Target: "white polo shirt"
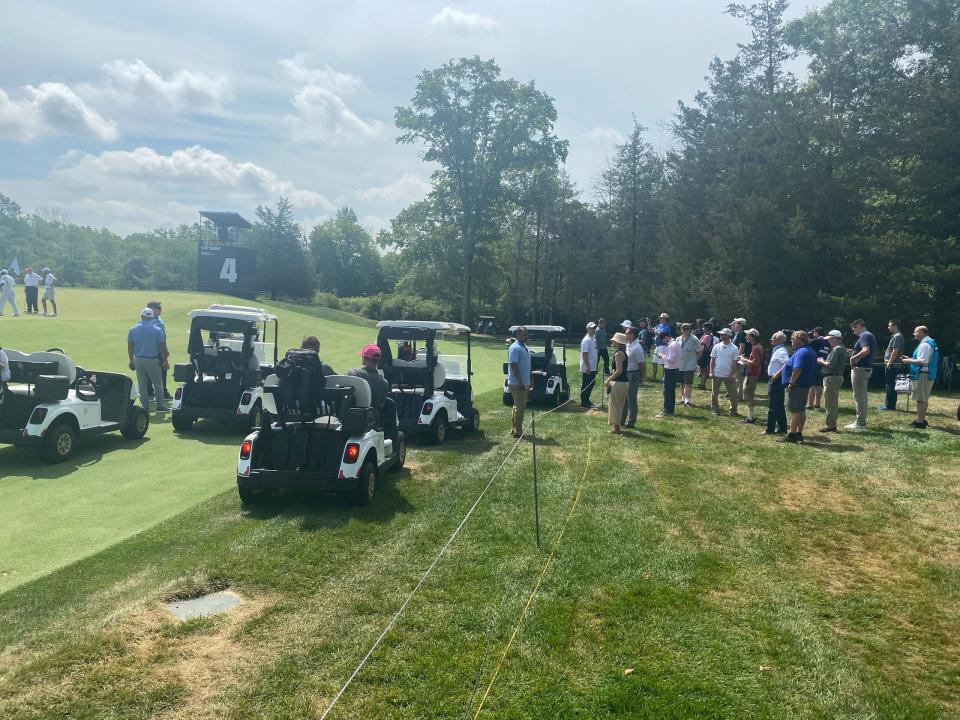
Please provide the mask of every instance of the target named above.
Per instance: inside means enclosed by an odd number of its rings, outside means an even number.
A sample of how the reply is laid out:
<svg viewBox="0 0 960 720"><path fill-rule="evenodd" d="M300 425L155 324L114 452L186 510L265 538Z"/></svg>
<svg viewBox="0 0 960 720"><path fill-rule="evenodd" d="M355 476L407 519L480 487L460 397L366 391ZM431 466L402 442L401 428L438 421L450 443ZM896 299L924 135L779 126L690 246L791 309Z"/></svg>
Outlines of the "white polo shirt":
<svg viewBox="0 0 960 720"><path fill-rule="evenodd" d="M633 372L639 371L646 361L646 354L638 338L628 345L626 350L627 356L627 372Z"/></svg>
<svg viewBox="0 0 960 720"><path fill-rule="evenodd" d="M13 276L9 274L7 274L0 277L0 290L7 292L13 292L16 282Z"/></svg>
<svg viewBox="0 0 960 720"><path fill-rule="evenodd" d="M52 273L48 273L44 279L44 284L45 288L52 288L57 279Z"/></svg>
<svg viewBox="0 0 960 720"><path fill-rule="evenodd" d="M595 372L597 370L598 352L597 344L595 338L588 334L586 334L581 342L580 372L585 373ZM584 365L583 354L587 352L589 361L591 367L588 368Z"/></svg>
<svg viewBox="0 0 960 720"><path fill-rule="evenodd" d="M32 271L24 275L23 282L24 286L29 287L37 287L42 279L40 275Z"/></svg>
<svg viewBox="0 0 960 720"><path fill-rule="evenodd" d="M739 356L739 349L731 342L725 344L721 341L714 346L711 351L711 357L714 363L713 370L713 376L719 378L731 377Z"/></svg>
<svg viewBox="0 0 960 720"><path fill-rule="evenodd" d="M789 354L786 348L782 343L773 349L768 365L767 372L768 376L771 378L784 366L789 359Z"/></svg>

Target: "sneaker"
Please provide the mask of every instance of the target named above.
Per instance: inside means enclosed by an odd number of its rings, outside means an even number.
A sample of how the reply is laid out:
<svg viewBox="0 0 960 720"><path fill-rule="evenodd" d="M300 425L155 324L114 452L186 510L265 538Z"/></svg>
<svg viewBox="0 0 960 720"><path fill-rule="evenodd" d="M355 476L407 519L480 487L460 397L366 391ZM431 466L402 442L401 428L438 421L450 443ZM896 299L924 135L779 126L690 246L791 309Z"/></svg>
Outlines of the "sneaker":
<svg viewBox="0 0 960 720"><path fill-rule="evenodd" d="M806 408L807 410L811 410L815 409L815 406L811 404L809 405L807 405Z"/></svg>
<svg viewBox="0 0 960 720"><path fill-rule="evenodd" d="M916 421L916 420L911 423L911 426L920 429L925 429L929 426L927 421Z"/></svg>
<svg viewBox="0 0 960 720"><path fill-rule="evenodd" d="M838 432L838 429L835 427L831 427L825 426L820 429L821 434L822 433L829 433L833 432L834 433Z"/></svg>
<svg viewBox="0 0 960 720"><path fill-rule="evenodd" d="M729 412L729 416L732 417L740 417L740 416L739 412L732 410L730 411Z"/></svg>
<svg viewBox="0 0 960 720"><path fill-rule="evenodd" d="M754 418L744 418L742 421L743 424L755 424L755 421L756 422Z"/></svg>
<svg viewBox="0 0 960 720"><path fill-rule="evenodd" d="M661 412L660 412L654 417L659 418L673 417L673 413Z"/></svg>
<svg viewBox="0 0 960 720"><path fill-rule="evenodd" d="M855 422L845 425L845 429L849 430L853 430L864 429L867 425L861 425Z"/></svg>
<svg viewBox="0 0 960 720"><path fill-rule="evenodd" d="M636 427L635 423L627 423L622 427L628 429L632 429Z"/></svg>
<svg viewBox="0 0 960 720"><path fill-rule="evenodd" d="M717 411L712 411L712 415L715 417L719 417L720 415L721 414Z"/></svg>
<svg viewBox="0 0 960 720"><path fill-rule="evenodd" d="M795 443L799 442L798 436L792 433L788 433L787 435L780 440L780 442L791 443Z"/></svg>

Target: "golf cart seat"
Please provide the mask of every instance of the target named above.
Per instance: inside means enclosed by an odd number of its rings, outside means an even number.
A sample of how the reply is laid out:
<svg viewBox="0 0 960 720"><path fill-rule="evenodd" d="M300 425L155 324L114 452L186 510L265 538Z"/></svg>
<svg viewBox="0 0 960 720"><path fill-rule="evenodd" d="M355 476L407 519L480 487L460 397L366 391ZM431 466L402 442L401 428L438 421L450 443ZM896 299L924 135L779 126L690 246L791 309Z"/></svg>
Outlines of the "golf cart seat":
<svg viewBox="0 0 960 720"><path fill-rule="evenodd" d="M372 395L367 381L362 378L352 376L340 375L331 375L326 377L326 388L353 388L354 406L358 408L368 408L372 407Z"/></svg>
<svg viewBox="0 0 960 720"><path fill-rule="evenodd" d="M24 353L9 348L6 352L12 366L14 362L23 363L56 363L56 371L42 373L47 374L64 376L68 378L68 384L72 386L77 377L77 369L75 363L63 353L49 351L45 352ZM47 365L48 370L52 367ZM28 380L21 380L22 383Z"/></svg>

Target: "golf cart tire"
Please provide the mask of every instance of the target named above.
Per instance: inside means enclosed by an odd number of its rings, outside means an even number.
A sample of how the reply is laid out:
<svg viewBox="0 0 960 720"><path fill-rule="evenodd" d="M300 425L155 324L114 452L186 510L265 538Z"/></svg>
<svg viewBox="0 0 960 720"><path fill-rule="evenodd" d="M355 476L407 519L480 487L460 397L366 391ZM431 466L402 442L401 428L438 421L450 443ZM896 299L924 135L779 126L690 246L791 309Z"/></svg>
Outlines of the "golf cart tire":
<svg viewBox="0 0 960 720"><path fill-rule="evenodd" d="M440 410L430 426L429 435L430 442L435 445L441 445L446 439L448 431L448 422L445 410Z"/></svg>
<svg viewBox="0 0 960 720"><path fill-rule="evenodd" d="M47 462L58 463L66 461L73 453L78 439L76 430L69 422L58 422L51 427L45 435L40 447L41 455Z"/></svg>
<svg viewBox="0 0 960 720"><path fill-rule="evenodd" d="M478 410L472 409L471 413L470 422L463 428L468 432L475 432L479 430L480 426L480 415Z"/></svg>
<svg viewBox="0 0 960 720"><path fill-rule="evenodd" d="M389 470L395 472L400 470L404 467L407 449L406 436L401 432L397 435L396 448L396 458Z"/></svg>
<svg viewBox="0 0 960 720"><path fill-rule="evenodd" d="M244 420L243 423L243 428L248 431L261 426L263 413L262 408L261 401L257 400L250 412Z"/></svg>
<svg viewBox="0 0 960 720"><path fill-rule="evenodd" d="M261 489L238 486L238 493L242 505L247 506L251 506L260 504L271 499L272 493L266 490Z"/></svg>
<svg viewBox="0 0 960 720"><path fill-rule="evenodd" d="M503 393L503 405L509 407L513 406L513 400L512 395L508 393Z"/></svg>
<svg viewBox="0 0 960 720"><path fill-rule="evenodd" d="M149 415L142 407L134 406L127 422L121 429L121 434L125 439L132 440L136 440L145 436L149 427Z"/></svg>
<svg viewBox="0 0 960 720"><path fill-rule="evenodd" d="M181 415L173 414L171 420L173 429L178 432L187 432L191 430L195 422L195 418L189 417L185 417Z"/></svg>
<svg viewBox="0 0 960 720"><path fill-rule="evenodd" d="M377 475L375 464L367 460L362 467L357 481L354 493L354 499L357 505L366 506L371 504L376 491Z"/></svg>

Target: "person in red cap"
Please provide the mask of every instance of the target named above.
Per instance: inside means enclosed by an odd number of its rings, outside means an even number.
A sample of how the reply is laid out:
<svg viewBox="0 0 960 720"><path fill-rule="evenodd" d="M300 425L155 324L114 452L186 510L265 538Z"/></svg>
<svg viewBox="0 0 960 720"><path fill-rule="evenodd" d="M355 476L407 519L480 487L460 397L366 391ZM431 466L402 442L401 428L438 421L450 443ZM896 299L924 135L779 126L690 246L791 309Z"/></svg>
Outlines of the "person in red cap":
<svg viewBox="0 0 960 720"><path fill-rule="evenodd" d="M381 408L390 391L390 386L378 369L381 357L381 350L376 344L369 344L364 346L360 353L362 360L362 366L348 370L346 375L361 378L367 381L371 391L372 405L377 415L379 423Z"/></svg>

